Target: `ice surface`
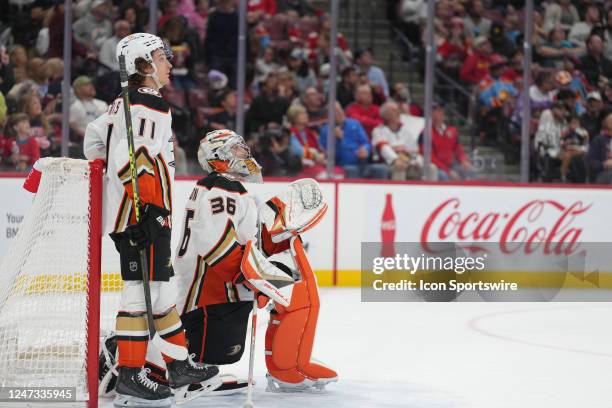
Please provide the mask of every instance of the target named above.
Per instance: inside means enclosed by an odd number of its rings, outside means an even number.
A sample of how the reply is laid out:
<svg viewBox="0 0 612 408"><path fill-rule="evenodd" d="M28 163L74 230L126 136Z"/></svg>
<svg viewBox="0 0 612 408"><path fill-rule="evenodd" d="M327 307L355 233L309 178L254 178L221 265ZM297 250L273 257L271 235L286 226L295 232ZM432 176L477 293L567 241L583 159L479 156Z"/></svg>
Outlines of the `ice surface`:
<svg viewBox="0 0 612 408"><path fill-rule="evenodd" d="M260 312L256 360L256 377L258 381L253 398L255 408L298 407L308 408L403 407L425 408L442 407L497 408L595 408L612 406L612 388L609 383L612 370L612 304L596 303L361 303L359 290L351 288L322 288L321 293L321 310L314 356L337 370L340 376L340 382L328 385L328 391L325 395L302 394L273 394L265 392L265 365L263 355L263 340L268 317ZM204 397L182 406L186 408L224 407L242 407L244 396ZM242 362L224 369L243 378L247 375L248 360L246 352ZM102 408L112 408L112 400L100 399Z"/></svg>

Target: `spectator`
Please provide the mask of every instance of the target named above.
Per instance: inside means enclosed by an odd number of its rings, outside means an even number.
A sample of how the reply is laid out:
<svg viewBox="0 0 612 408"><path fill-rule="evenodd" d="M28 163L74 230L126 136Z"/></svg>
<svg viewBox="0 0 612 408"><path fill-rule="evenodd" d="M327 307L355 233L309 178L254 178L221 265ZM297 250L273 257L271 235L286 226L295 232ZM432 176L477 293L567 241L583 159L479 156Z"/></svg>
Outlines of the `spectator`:
<svg viewBox="0 0 612 408"><path fill-rule="evenodd" d="M572 90L568 88L564 88L559 90L556 96L556 100L562 102L565 106L568 115L572 116L578 114L578 115L584 113L584 109L577 101L576 93Z"/></svg>
<svg viewBox="0 0 612 408"><path fill-rule="evenodd" d="M297 13L301 17L307 15L311 15L315 13L315 9L310 4L308 0L277 0L277 10L281 13L285 13L289 11L293 11Z"/></svg>
<svg viewBox="0 0 612 408"><path fill-rule="evenodd" d="M285 114L289 106L289 102L286 99L279 96L278 83L278 76L274 73L269 73L264 82L261 94L254 98L252 103L247 113L246 121L248 129L253 132L260 132L269 128L270 126L278 128L282 122Z"/></svg>
<svg viewBox="0 0 612 408"><path fill-rule="evenodd" d="M15 137L10 140L11 152L11 159L15 169L20 172L26 172L30 170L33 165L40 157L40 150L35 138L30 136L30 128L29 119L26 114L18 113L11 118L11 126Z"/></svg>
<svg viewBox="0 0 612 408"><path fill-rule="evenodd" d="M44 98L48 91L48 81L50 73L44 60L40 58L33 58L29 61L27 70L28 78L34 81L37 86L38 95Z"/></svg>
<svg viewBox="0 0 612 408"><path fill-rule="evenodd" d="M458 17L453 17L450 22L450 32L448 36L445 36L438 48L436 58L438 63L444 71L454 78L459 78L460 69L467 53L468 43L464 31L464 20Z"/></svg>
<svg viewBox="0 0 612 408"><path fill-rule="evenodd" d="M308 118L308 127L318 129L327 119L327 111L324 105L324 96L318 92L316 88L310 87L305 90L302 100L302 103L307 112Z"/></svg>
<svg viewBox="0 0 612 408"><path fill-rule="evenodd" d="M566 106L562 101L556 101L551 108L543 111L540 117L538 127L534 141L536 150L539 154L540 160L542 160L543 176L544 180L547 181L554 178L553 169L559 166L562 158L561 143L562 135L566 133L568 129L567 117L568 113Z"/></svg>
<svg viewBox="0 0 612 408"><path fill-rule="evenodd" d="M576 8L572 3L571 0L560 0L548 2L544 12L544 28L548 33L556 27L559 27L566 32L570 30L572 26L580 21L580 17Z"/></svg>
<svg viewBox="0 0 612 408"><path fill-rule="evenodd" d="M374 65L373 53L371 49L363 49L355 52L355 61L358 66L360 71L366 74L372 86L377 88L387 97L389 94L389 86L385 75L382 69Z"/></svg>
<svg viewBox="0 0 612 408"><path fill-rule="evenodd" d="M306 52L301 49L297 48L292 50L288 60L288 66L291 73L293 74L294 82L300 94L306 91L307 88L316 87L317 83L317 79L315 73L308 65Z"/></svg>
<svg viewBox="0 0 612 408"><path fill-rule="evenodd" d="M335 163L343 168L347 178L366 178L387 179L389 171L386 165L377 163L375 164L370 163L371 147L367 134L361 124L356 120L346 117L339 103L336 102L335 116L336 126L334 130L336 138L335 159ZM327 149L327 142L328 124L324 124L321 130L319 141L323 149Z"/></svg>
<svg viewBox="0 0 612 408"><path fill-rule="evenodd" d="M75 41L88 50L95 52L99 50L105 40L113 35L113 27L109 17L110 5L107 0L93 0L90 9L84 17L78 19L73 25L73 33Z"/></svg>
<svg viewBox="0 0 612 408"><path fill-rule="evenodd" d="M388 101L394 102L398 105L402 114L410 115L415 116L423 116L423 112L421 107L417 104L411 100L410 92L405 83L397 82L393 84L391 91L391 97Z"/></svg>
<svg viewBox="0 0 612 408"><path fill-rule="evenodd" d="M514 53L516 49L514 42L510 40L506 34L505 27L501 24L496 22L492 24L489 36L493 51L506 57L510 57Z"/></svg>
<svg viewBox="0 0 612 408"><path fill-rule="evenodd" d="M290 72L285 71L278 73L279 87L279 95L289 101L297 100L299 103L299 94L298 94L293 75Z"/></svg>
<svg viewBox="0 0 612 408"><path fill-rule="evenodd" d="M167 20L163 27L163 36L169 44L171 48L173 56L172 63L173 67L172 72L172 86L178 90L182 90L186 91L196 87L194 80L194 65L196 57L196 45L191 45L187 40L187 31L185 18L181 16L176 16Z"/></svg>
<svg viewBox="0 0 612 408"><path fill-rule="evenodd" d="M587 131L580 126L580 120L578 116L571 116L568 121L569 128L567 132L562 135L561 144L561 165L560 169L561 179L564 182L570 181L576 183L582 183L586 181L586 168L584 159L588 146L589 139Z"/></svg>
<svg viewBox="0 0 612 408"><path fill-rule="evenodd" d="M223 73L219 71L215 70L210 70L207 75L207 79L209 90L208 96L210 104L213 106L220 106L223 97L229 89L228 84L228 77Z"/></svg>
<svg viewBox="0 0 612 408"><path fill-rule="evenodd" d="M3 128L5 123L7 113L7 109L6 102L4 96L2 92L0 92L0 132Z"/></svg>
<svg viewBox="0 0 612 408"><path fill-rule="evenodd" d="M593 87L599 87L603 83L608 83L608 78L612 78L612 62L603 55L603 43L601 37L598 35L594 34L589 37L587 43L587 55L581 58L581 69L589 83Z"/></svg>
<svg viewBox="0 0 612 408"><path fill-rule="evenodd" d="M48 136L51 135L52 129L46 116L42 109L40 98L36 95L27 95L22 99L20 112L24 113L28 116L30 127L30 136L35 139L41 150L41 153L45 155L49 155L51 151L51 143Z"/></svg>
<svg viewBox="0 0 612 408"><path fill-rule="evenodd" d="M403 30L412 44L419 45L421 44L421 24L426 18L427 9L425 0L401 0L399 3L399 11L401 19L403 23Z"/></svg>
<svg viewBox="0 0 612 408"><path fill-rule="evenodd" d="M14 45L10 51L10 63L13 68L14 83L19 83L24 80L28 78L27 72L28 60L28 56L25 47L18 45Z"/></svg>
<svg viewBox="0 0 612 408"><path fill-rule="evenodd" d="M116 54L116 46L121 39L130 34L130 24L125 20L117 20L114 25L114 35L108 38L102 43L99 56L99 61L113 71L119 71L119 66Z"/></svg>
<svg viewBox="0 0 612 408"><path fill-rule="evenodd" d="M604 31L603 29L604 51L604 55L608 60L612 60L612 8L610 8L607 13L606 26Z"/></svg>
<svg viewBox="0 0 612 408"><path fill-rule="evenodd" d="M86 76L80 76L75 79L73 83L73 88L76 99L70 107L70 125L76 139L80 142L82 142L87 125L105 112L108 106L105 102L95 98L96 94L96 90L91 79Z"/></svg>
<svg viewBox="0 0 612 408"><path fill-rule="evenodd" d="M209 123L212 130L229 129L236 129L236 113L237 101L236 92L232 90L227 90L221 99L221 103L222 111L209 117Z"/></svg>
<svg viewBox="0 0 612 408"><path fill-rule="evenodd" d="M476 174L468 156L465 153L456 128L446 125L444 107L441 103L436 103L433 108L432 115L432 148L431 157L432 163L438 168L438 179L442 181L453 181L471 179L476 178ZM423 152L423 136L420 137L420 151Z"/></svg>
<svg viewBox="0 0 612 408"><path fill-rule="evenodd" d="M257 59L255 66L256 73L255 80L259 82L265 78L270 72L277 72L281 67L276 61L276 53L274 48L269 46L265 49L262 57Z"/></svg>
<svg viewBox="0 0 612 408"><path fill-rule="evenodd" d="M14 77L14 68L10 61L10 56L6 51L6 47L0 45L0 93L6 93L11 89L15 82Z"/></svg>
<svg viewBox="0 0 612 408"><path fill-rule="evenodd" d="M594 140L596 136L600 134L602 125L603 116L602 116L604 105L600 92L596 91L592 91L587 96L586 112L581 116L580 121L581 127L585 129L588 133L590 143Z"/></svg>
<svg viewBox="0 0 612 408"><path fill-rule="evenodd" d="M276 13L276 0L248 0L247 5L247 18L250 23L253 23L272 16Z"/></svg>
<svg viewBox="0 0 612 408"><path fill-rule="evenodd" d="M599 184L612 184L612 153L610 147L612 140L612 113L608 113L603 120L601 133L592 141L589 148L587 157L590 174L590 181Z"/></svg>
<svg viewBox="0 0 612 408"><path fill-rule="evenodd" d="M318 140L318 134L310 128L308 126L309 119L308 114L305 108L299 105L292 105L287 112L287 117L290 124L291 146L293 153L297 156L301 158L303 171L300 173L300 177L304 177L321 178L325 176L326 168L326 163L325 154Z"/></svg>
<svg viewBox="0 0 612 408"><path fill-rule="evenodd" d="M387 102L381 106L381 114L384 120L384 124L380 125L373 130L372 143L377 154L390 168L391 179L395 180L416 179L421 179L423 175L423 158L419 151L418 139L423 126L409 123L409 117L401 112L398 104L394 102ZM431 164L431 171L437 181L437 170L435 165Z"/></svg>
<svg viewBox="0 0 612 408"><path fill-rule="evenodd" d="M483 107L487 110L502 108L507 104L511 104L518 94L518 92L513 84L503 79L502 75L506 69L506 60L501 56L497 54L493 54L491 58L490 69L490 76L482 81L481 80L480 87L479 100Z"/></svg>
<svg viewBox="0 0 612 408"><path fill-rule="evenodd" d="M234 88L236 83L236 66L238 37L238 14L236 8L236 0L219 0L216 8L209 16L207 25L205 45L205 57L209 68L223 72L228 76L230 86Z"/></svg>
<svg viewBox="0 0 612 408"><path fill-rule="evenodd" d="M491 44L487 37L479 36L473 40L472 47L472 52L467 57L463 63L460 73L460 77L462 81L473 86L477 84L489 75L489 63L492 50Z"/></svg>
<svg viewBox="0 0 612 408"><path fill-rule="evenodd" d="M572 27L569 33L568 38L572 43L579 47L584 47L593 29L600 25L600 15L598 7L594 5L587 6L587 8L584 20L575 22Z"/></svg>
<svg viewBox="0 0 612 408"><path fill-rule="evenodd" d="M290 143L290 136L288 131L276 126L271 126L266 130L257 138L257 142L253 144L252 149L253 155L262 167L263 173L269 176L296 176L301 169L301 158L293 153Z"/></svg>
<svg viewBox="0 0 612 408"><path fill-rule="evenodd" d="M540 111L549 108L553 102L556 91L556 84L552 73L548 71L541 71L536 77L533 85L530 86L529 93L532 110Z"/></svg>
<svg viewBox="0 0 612 408"><path fill-rule="evenodd" d="M178 16L177 12L179 1L177 0L166 0L161 3L161 8L163 12L161 16L157 20L157 25L158 29L162 30L167 22L172 18Z"/></svg>
<svg viewBox="0 0 612 408"><path fill-rule="evenodd" d="M536 47L536 52L543 67L556 68L562 68L563 64L564 58L569 57L575 58L584 53L585 49L584 47L576 47L573 43L566 39L566 33L560 26L556 26L549 32L548 41Z"/></svg>
<svg viewBox="0 0 612 408"><path fill-rule="evenodd" d="M372 88L368 85L360 85L356 88L354 97L355 101L348 106L346 111L346 115L353 119L359 121L366 131L369 138L370 137L374 128L384 123L380 115L380 111L379 107L373 103Z"/></svg>
<svg viewBox="0 0 612 408"><path fill-rule="evenodd" d="M472 0L467 10L468 16L464 18L465 33L469 38L481 36L488 37L489 35L492 23L488 18L484 17L485 10L481 0Z"/></svg>
<svg viewBox="0 0 612 408"><path fill-rule="evenodd" d="M342 70L341 75L341 80L338 84L337 89L337 99L344 110L347 106L354 101L354 91L358 78L357 73L354 67L347 67Z"/></svg>

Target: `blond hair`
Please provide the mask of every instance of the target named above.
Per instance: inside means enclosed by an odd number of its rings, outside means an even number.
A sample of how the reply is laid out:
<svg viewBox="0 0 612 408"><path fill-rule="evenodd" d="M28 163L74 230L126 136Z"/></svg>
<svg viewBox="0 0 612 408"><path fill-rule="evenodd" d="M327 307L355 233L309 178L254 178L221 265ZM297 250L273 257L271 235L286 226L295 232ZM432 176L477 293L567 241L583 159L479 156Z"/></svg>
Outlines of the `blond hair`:
<svg viewBox="0 0 612 408"><path fill-rule="evenodd" d="M292 125L296 122L298 115L302 113L307 113L306 109L301 105L297 104L291 105L287 112L287 117L289 121Z"/></svg>

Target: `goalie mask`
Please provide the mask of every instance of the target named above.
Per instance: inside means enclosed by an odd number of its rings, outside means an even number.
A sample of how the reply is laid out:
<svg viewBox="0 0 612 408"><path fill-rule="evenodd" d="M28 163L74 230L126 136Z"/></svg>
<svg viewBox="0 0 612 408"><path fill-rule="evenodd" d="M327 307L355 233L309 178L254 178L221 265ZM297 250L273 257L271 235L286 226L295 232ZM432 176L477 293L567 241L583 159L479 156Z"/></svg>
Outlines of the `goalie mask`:
<svg viewBox="0 0 612 408"><path fill-rule="evenodd" d="M173 57L172 52L168 44L164 43L160 37L147 33L135 33L121 39L117 45L116 50L116 55L118 59L121 54L125 56L126 67L127 75L130 76L138 73L138 74L151 77L155 82L158 87L161 87L157 75L157 69L153 61L153 52L159 49L163 50L169 62ZM153 67L154 72L150 74L139 72L136 66L136 59L141 58Z"/></svg>
<svg viewBox="0 0 612 408"><path fill-rule="evenodd" d="M198 159L203 169L210 173L215 172L221 173L238 179L245 182L262 183L261 167L252 156L249 148L242 137L231 130L225 129L207 133L200 143L198 154Z"/></svg>

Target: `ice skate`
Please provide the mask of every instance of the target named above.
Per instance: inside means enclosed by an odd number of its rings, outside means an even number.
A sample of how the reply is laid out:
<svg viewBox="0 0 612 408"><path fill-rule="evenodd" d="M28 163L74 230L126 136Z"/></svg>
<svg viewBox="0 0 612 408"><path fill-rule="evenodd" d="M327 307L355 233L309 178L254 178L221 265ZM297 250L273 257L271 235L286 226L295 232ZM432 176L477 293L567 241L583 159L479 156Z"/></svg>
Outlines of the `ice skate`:
<svg viewBox="0 0 612 408"><path fill-rule="evenodd" d="M138 368L120 367L116 390L116 396L113 403L115 407L163 408L172 406L172 394L170 388L150 380L147 376L149 370L144 368Z"/></svg>
<svg viewBox="0 0 612 408"><path fill-rule="evenodd" d="M175 360L167 364L169 384L172 389L177 404L181 404L213 391L221 385L222 381L219 375L219 369L215 366L210 366L200 363L193 362L193 354L183 361Z"/></svg>

